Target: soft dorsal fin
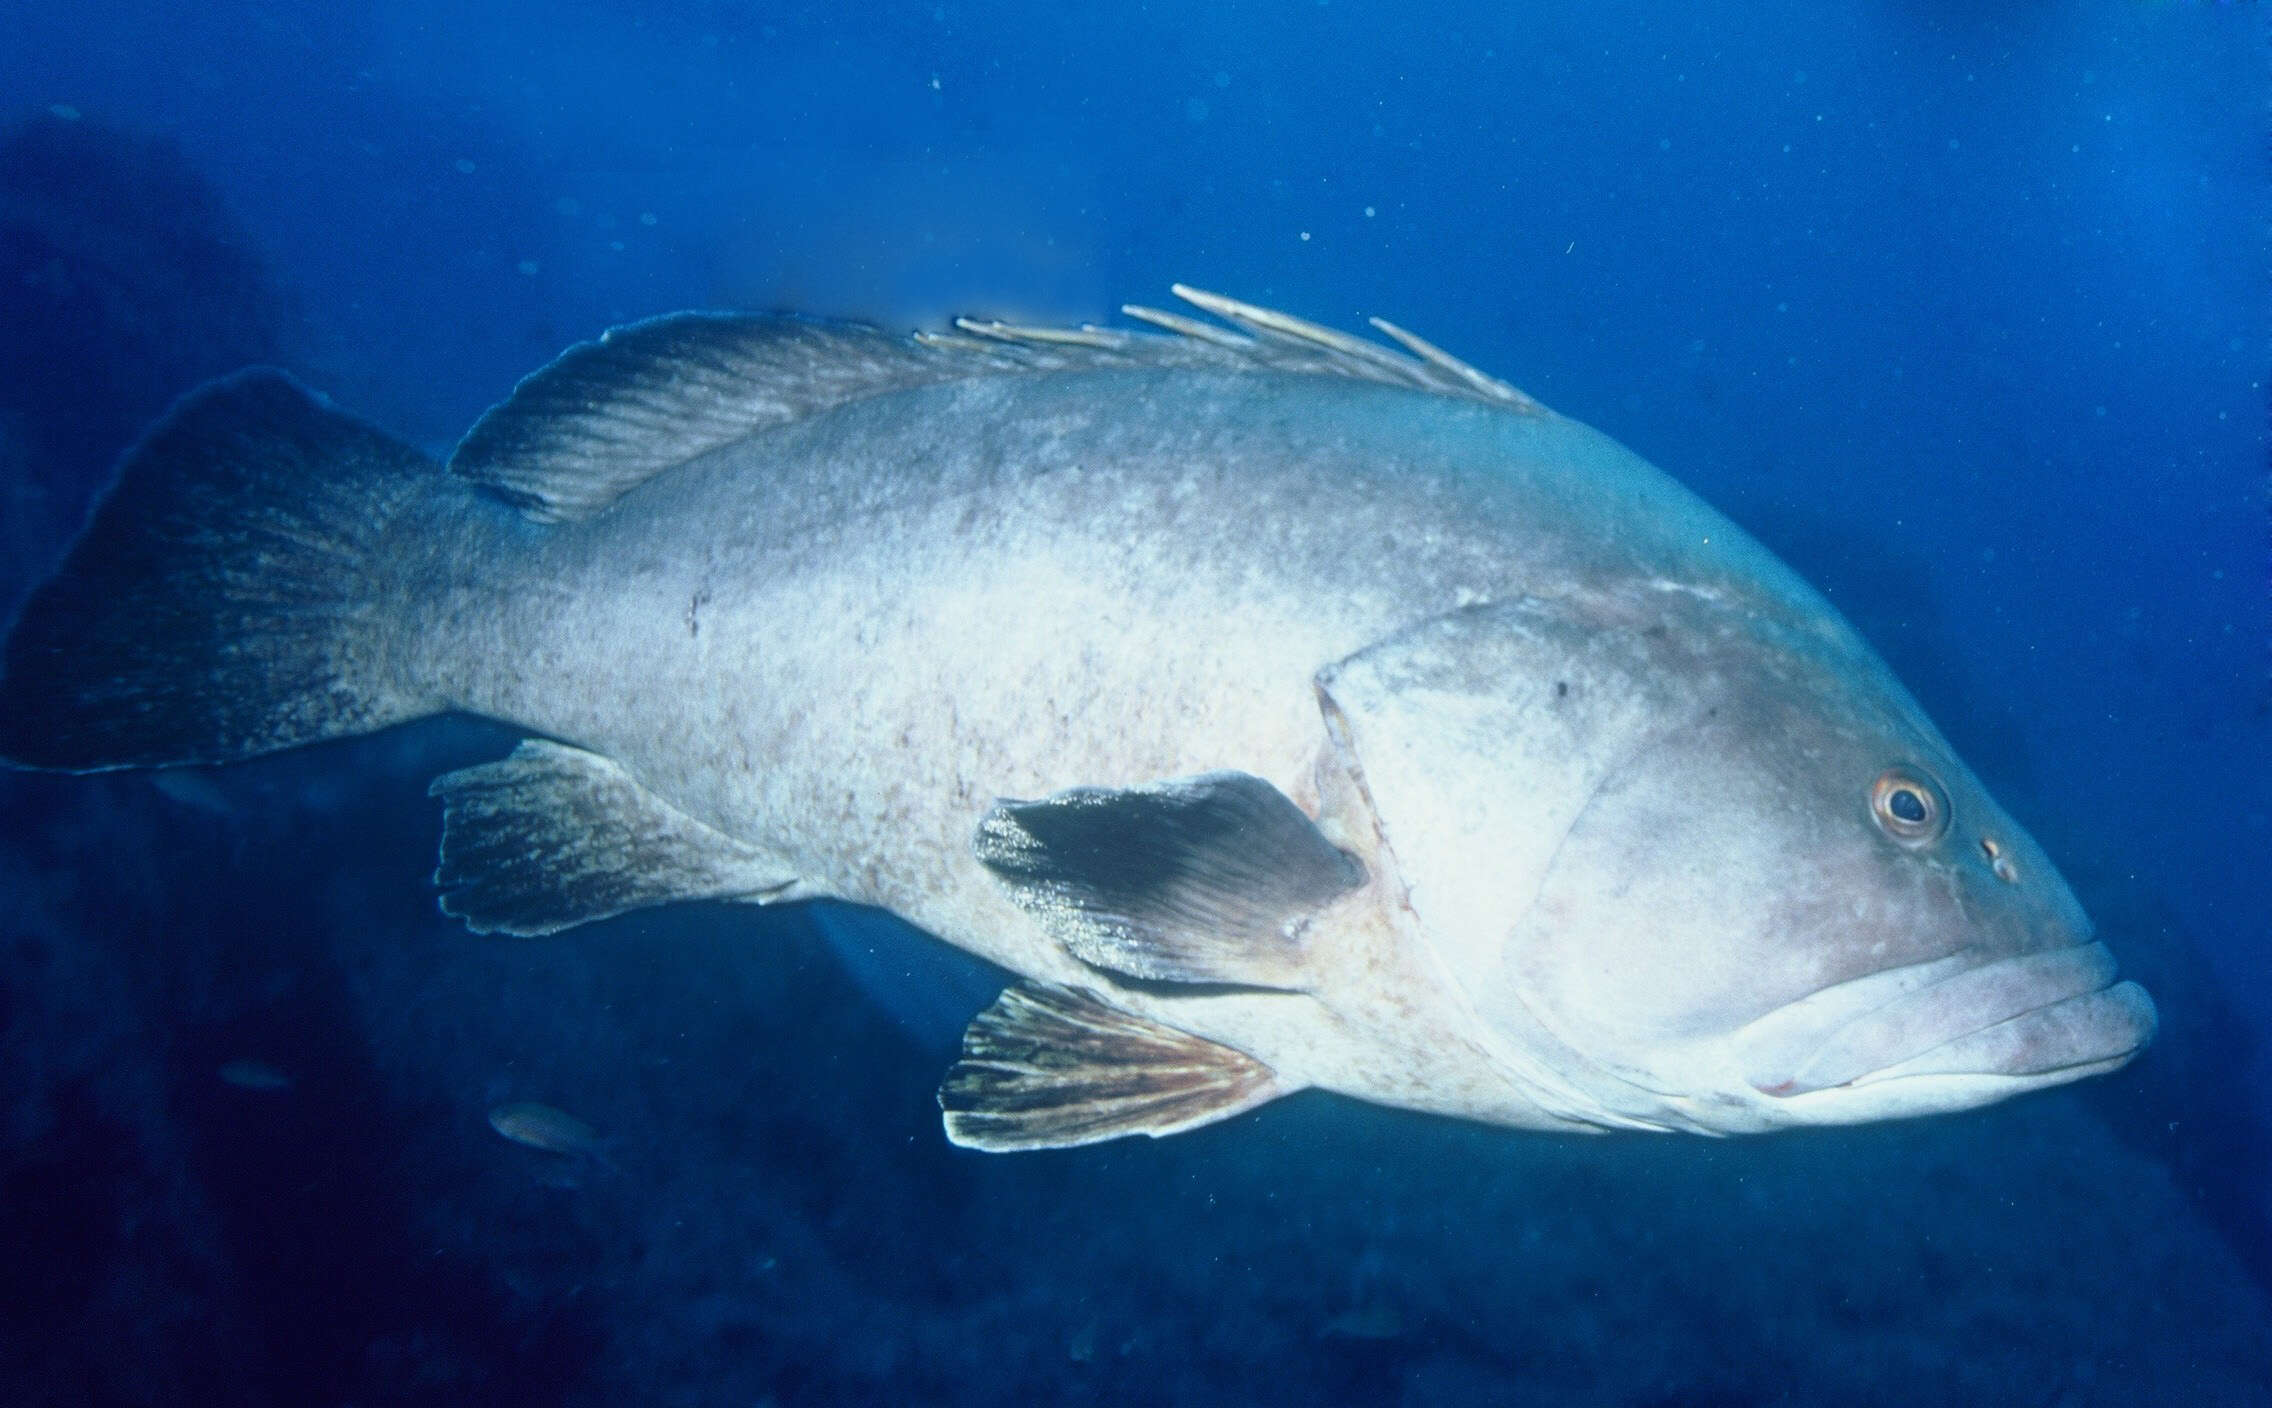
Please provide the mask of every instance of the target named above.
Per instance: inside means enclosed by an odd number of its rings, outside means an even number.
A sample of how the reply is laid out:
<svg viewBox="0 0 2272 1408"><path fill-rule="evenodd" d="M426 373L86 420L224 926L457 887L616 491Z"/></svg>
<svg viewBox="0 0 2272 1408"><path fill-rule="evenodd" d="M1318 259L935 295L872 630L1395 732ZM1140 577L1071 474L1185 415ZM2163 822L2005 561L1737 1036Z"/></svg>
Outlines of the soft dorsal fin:
<svg viewBox="0 0 2272 1408"><path fill-rule="evenodd" d="M1063 329L958 318L955 332L898 336L872 327L774 314L676 313L628 325L571 349L527 378L477 422L452 455L450 467L545 523L595 516L641 482L754 433L864 399L928 385L990 376L1126 368L1181 368L1339 376L1485 402L1521 414L1544 414L1537 402L1393 325L1374 320L1375 327L1402 345L1402 352L1277 312L1176 284L1175 294L1230 325L1228 329L1130 304L1123 311L1165 333L1084 327Z"/></svg>
<svg viewBox="0 0 2272 1408"><path fill-rule="evenodd" d="M786 423L843 402L941 379L939 360L917 344L862 325L820 323L785 316L677 313L618 328L568 351L521 381L507 400L486 412L451 456L451 470L485 485L539 521L571 521L596 514L638 483L767 426Z"/></svg>

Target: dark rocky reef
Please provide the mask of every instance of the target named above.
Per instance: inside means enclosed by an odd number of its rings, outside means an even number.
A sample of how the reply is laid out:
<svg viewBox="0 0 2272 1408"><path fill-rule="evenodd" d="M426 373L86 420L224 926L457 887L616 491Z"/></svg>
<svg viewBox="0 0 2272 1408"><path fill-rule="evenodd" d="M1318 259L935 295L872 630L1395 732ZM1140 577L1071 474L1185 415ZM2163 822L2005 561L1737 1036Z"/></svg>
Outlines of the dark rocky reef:
<svg viewBox="0 0 2272 1408"><path fill-rule="evenodd" d="M45 567L38 540L68 537L120 452L180 394L210 378L252 363L279 361L290 302L275 290L261 256L212 186L171 141L129 133L90 118L49 115L23 121L0 133L0 465L7 472L6 539L14 565Z"/></svg>

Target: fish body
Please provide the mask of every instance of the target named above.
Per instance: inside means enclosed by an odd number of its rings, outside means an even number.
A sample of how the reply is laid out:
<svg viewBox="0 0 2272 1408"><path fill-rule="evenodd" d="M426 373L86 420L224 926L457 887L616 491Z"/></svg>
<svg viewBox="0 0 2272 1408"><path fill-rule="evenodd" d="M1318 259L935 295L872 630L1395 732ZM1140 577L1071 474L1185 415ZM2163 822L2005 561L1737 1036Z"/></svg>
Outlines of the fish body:
<svg viewBox="0 0 2272 1408"><path fill-rule="evenodd" d="M26 608L0 681L0 751L22 764L76 768L216 761L452 709L512 722L537 736L505 760L444 777L443 906L481 930L535 934L669 900L838 898L884 907L1022 977L971 1029L941 1094L953 1138L1008 1149L1191 1128L1304 1086L1523 1128L1743 1131L1953 1109L2120 1065L2151 1035L2152 1005L2112 965L2048 858L1992 801L1893 677L1820 596L1709 507L1616 443L1386 325L1411 357L1212 295L1188 294L1236 331L1137 309L1167 335L976 326L926 341L798 320L676 317L614 333L531 377L438 468L274 376L243 378L191 399L138 450L63 575ZM137 618L116 609L156 555L230 565L170 574ZM259 506L250 546L210 527L214 500ZM197 647L152 642L148 622L180 617ZM159 475L219 481L191 502Z"/></svg>

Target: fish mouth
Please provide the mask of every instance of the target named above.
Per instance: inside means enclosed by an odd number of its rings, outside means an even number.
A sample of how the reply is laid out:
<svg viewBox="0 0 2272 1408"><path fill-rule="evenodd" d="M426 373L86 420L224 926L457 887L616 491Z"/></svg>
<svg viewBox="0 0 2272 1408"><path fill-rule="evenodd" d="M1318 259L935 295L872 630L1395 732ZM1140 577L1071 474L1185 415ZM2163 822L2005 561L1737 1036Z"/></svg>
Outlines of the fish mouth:
<svg viewBox="0 0 2272 1408"><path fill-rule="evenodd" d="M1944 1109L1976 1104L2022 1089L2062 1083L2119 1067L2152 1040L2158 1020L2151 998L2134 981L2115 982L2116 962L2103 943L2090 942L1983 963L1960 956L1876 974L1818 992L1760 1019L1738 1037L1745 1078L1753 1089L1778 1101L1899 1081L1917 1081L1945 1089Z"/></svg>

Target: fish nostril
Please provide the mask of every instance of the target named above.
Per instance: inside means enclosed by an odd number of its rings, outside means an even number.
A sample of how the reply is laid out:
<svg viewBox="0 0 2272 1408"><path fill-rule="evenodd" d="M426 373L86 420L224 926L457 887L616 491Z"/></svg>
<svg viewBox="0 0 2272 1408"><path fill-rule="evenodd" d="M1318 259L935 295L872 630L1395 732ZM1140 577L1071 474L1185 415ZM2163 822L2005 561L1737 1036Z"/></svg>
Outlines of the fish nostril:
<svg viewBox="0 0 2272 1408"><path fill-rule="evenodd" d="M1981 849L1994 875L2007 883L2018 883L2018 872L2009 857L2005 856L1999 843L1992 838L1982 837L1980 843Z"/></svg>

